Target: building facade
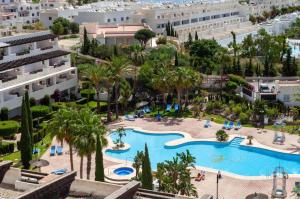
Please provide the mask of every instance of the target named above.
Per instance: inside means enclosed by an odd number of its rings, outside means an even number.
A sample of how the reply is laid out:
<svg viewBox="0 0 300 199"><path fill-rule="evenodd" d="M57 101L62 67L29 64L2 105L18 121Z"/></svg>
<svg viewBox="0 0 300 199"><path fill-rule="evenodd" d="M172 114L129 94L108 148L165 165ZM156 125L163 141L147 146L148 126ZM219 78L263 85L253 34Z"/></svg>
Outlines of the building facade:
<svg viewBox="0 0 300 199"><path fill-rule="evenodd" d="M71 67L70 57L70 53L59 48L58 45L56 36L47 31L40 32L17 36L5 37L0 39L0 107L7 107L12 115L18 114L23 94L27 90L30 96L38 100L42 99L46 95L51 95L55 92L60 92L62 96L68 97L71 93L76 94L77 92L77 71L75 67Z"/></svg>

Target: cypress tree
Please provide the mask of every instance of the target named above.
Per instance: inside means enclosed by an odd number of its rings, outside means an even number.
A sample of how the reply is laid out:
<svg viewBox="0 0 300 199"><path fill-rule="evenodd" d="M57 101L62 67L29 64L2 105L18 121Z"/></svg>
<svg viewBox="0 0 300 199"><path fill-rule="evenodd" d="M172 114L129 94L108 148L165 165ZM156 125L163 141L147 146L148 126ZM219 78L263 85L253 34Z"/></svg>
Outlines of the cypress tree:
<svg viewBox="0 0 300 199"><path fill-rule="evenodd" d="M178 59L178 55L177 50L175 54L175 59L174 64L175 66L179 66Z"/></svg>
<svg viewBox="0 0 300 199"><path fill-rule="evenodd" d="M104 182L104 169L103 162L102 145L101 140L99 135L97 133L96 142L96 148L95 165L95 181L100 181Z"/></svg>
<svg viewBox="0 0 300 199"><path fill-rule="evenodd" d="M196 30L195 35L195 41L198 40L198 35Z"/></svg>
<svg viewBox="0 0 300 199"><path fill-rule="evenodd" d="M193 41L191 33L189 31L188 39L188 43L191 44L192 44Z"/></svg>
<svg viewBox="0 0 300 199"><path fill-rule="evenodd" d="M153 188L153 186L152 181L153 183L152 174L151 165L149 157L148 148L146 143L145 146L145 151L142 164L142 175L141 179L142 183L142 188L152 190Z"/></svg>
<svg viewBox="0 0 300 199"><path fill-rule="evenodd" d="M260 65L261 64L257 63L255 71L256 75L256 76L260 76L261 74Z"/></svg>
<svg viewBox="0 0 300 199"><path fill-rule="evenodd" d="M26 91L25 94L25 101L27 112L27 117L28 121L29 133L30 133L32 148L33 146L33 126L32 113L30 108L29 97L28 91Z"/></svg>
<svg viewBox="0 0 300 199"><path fill-rule="evenodd" d="M253 73L252 59L250 59L249 62L246 67L245 72L245 76L250 76L248 77L253 76L254 72Z"/></svg>
<svg viewBox="0 0 300 199"><path fill-rule="evenodd" d="M84 26L84 30L83 43L81 49L81 53L84 54L88 54L89 52L90 46L90 42L88 38L86 29Z"/></svg>
<svg viewBox="0 0 300 199"><path fill-rule="evenodd" d="M21 155L21 159L24 169L29 169L30 165L30 163L29 163L32 158L32 144L29 129L28 119L27 106L26 108L25 98L23 98L22 101L22 107L21 126L21 134L20 145Z"/></svg>
<svg viewBox="0 0 300 199"><path fill-rule="evenodd" d="M170 30L170 36L174 37L175 33L173 26L174 25L171 25Z"/></svg>
<svg viewBox="0 0 300 199"><path fill-rule="evenodd" d="M292 61L291 52L292 54L291 50L292 52L291 48L288 48L286 58L283 64L282 71L282 75L285 76L290 76L294 75L292 73Z"/></svg>
<svg viewBox="0 0 300 199"><path fill-rule="evenodd" d="M265 76L269 76L270 71L269 64L267 57L266 56L264 64L264 68L263 75Z"/></svg>

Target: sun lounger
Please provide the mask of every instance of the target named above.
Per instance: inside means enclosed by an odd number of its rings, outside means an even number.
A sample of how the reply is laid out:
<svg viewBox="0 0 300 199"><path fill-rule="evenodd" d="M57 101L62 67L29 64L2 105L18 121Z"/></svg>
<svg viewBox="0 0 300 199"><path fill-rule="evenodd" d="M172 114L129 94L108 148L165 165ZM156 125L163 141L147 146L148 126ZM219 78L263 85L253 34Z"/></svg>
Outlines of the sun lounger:
<svg viewBox="0 0 300 199"><path fill-rule="evenodd" d="M175 104L174 107L175 111L179 111L180 106L178 105L180 104Z"/></svg>
<svg viewBox="0 0 300 199"><path fill-rule="evenodd" d="M223 129L227 129L228 123L228 121L224 121L223 128Z"/></svg>
<svg viewBox="0 0 300 199"><path fill-rule="evenodd" d="M34 148L32 154L39 154L40 153L40 149L38 148Z"/></svg>
<svg viewBox="0 0 300 199"><path fill-rule="evenodd" d="M230 121L226 129L227 129L229 130L233 128L234 124L232 121Z"/></svg>
<svg viewBox="0 0 300 199"><path fill-rule="evenodd" d="M151 111L149 107L147 106L145 106L143 110L145 113L150 113Z"/></svg>
<svg viewBox="0 0 300 199"><path fill-rule="evenodd" d="M235 126L235 130L239 130L241 128L241 124L242 123L238 122L237 123Z"/></svg>
<svg viewBox="0 0 300 199"><path fill-rule="evenodd" d="M166 109L167 112L170 112L171 110L171 104L167 104Z"/></svg>
<svg viewBox="0 0 300 199"><path fill-rule="evenodd" d="M53 170L51 173L51 174L60 175L65 174L67 170L68 169L55 169L57 170Z"/></svg>
<svg viewBox="0 0 300 199"><path fill-rule="evenodd" d="M57 155L62 155L63 153L63 148L61 146L57 146L56 151Z"/></svg>
<svg viewBox="0 0 300 199"><path fill-rule="evenodd" d="M298 196L300 196L300 180L299 182L295 182L295 186L293 190L294 193Z"/></svg>
<svg viewBox="0 0 300 199"><path fill-rule="evenodd" d="M50 151L50 156L54 156L55 154L56 147L55 146L51 146Z"/></svg>
<svg viewBox="0 0 300 199"><path fill-rule="evenodd" d="M155 117L157 121L161 121L161 115L159 114L158 113Z"/></svg>
<svg viewBox="0 0 300 199"><path fill-rule="evenodd" d="M206 120L205 124L204 125L205 128L207 128L211 126L210 121L211 120Z"/></svg>
<svg viewBox="0 0 300 199"><path fill-rule="evenodd" d="M284 144L285 140L285 136L281 133L275 132L275 135L273 141L274 144Z"/></svg>
<svg viewBox="0 0 300 199"><path fill-rule="evenodd" d="M135 121L135 117L132 115L125 115L125 120L130 121Z"/></svg>

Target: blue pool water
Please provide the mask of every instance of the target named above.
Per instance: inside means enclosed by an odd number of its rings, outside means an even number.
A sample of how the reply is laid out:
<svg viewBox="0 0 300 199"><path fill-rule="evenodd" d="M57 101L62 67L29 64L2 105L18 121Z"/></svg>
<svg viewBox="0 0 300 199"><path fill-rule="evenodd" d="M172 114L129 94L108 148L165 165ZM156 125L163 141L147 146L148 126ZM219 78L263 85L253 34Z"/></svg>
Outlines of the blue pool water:
<svg viewBox="0 0 300 199"><path fill-rule="evenodd" d="M292 50L292 56L298 58L300 55L300 47L299 46L290 44L290 46Z"/></svg>
<svg viewBox="0 0 300 199"><path fill-rule="evenodd" d="M115 169L113 172L118 175L123 176L128 175L134 172L134 170L132 168L128 167L122 167Z"/></svg>
<svg viewBox="0 0 300 199"><path fill-rule="evenodd" d="M300 174L300 155L286 154L268 150L244 146L240 146L240 142L244 139L240 138L236 138L229 143L225 143L201 141L187 143L174 147L166 147L164 143L184 137L180 134L149 134L129 129L126 129L126 135L124 138L124 142L130 144L131 148L124 151L118 151L106 150L106 155L116 158L133 162L133 160L138 150L143 152L145 143L147 143L149 151L150 159L153 170L156 170L157 163L172 159L177 153L184 152L187 150L196 158L196 165L229 172L245 176L270 176L275 167L282 165L289 174ZM118 136L113 132L110 136L112 140L115 140Z"/></svg>

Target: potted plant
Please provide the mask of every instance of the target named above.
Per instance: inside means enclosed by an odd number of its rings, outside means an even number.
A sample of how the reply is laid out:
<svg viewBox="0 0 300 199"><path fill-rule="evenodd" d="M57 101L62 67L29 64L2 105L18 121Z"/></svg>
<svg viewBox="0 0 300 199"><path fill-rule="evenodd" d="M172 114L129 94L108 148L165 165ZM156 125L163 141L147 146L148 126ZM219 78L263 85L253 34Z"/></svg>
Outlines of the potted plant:
<svg viewBox="0 0 300 199"><path fill-rule="evenodd" d="M216 136L217 140L221 142L226 141L228 139L229 135L223 130L219 130L218 132L217 130Z"/></svg>

